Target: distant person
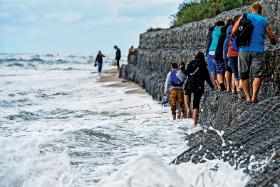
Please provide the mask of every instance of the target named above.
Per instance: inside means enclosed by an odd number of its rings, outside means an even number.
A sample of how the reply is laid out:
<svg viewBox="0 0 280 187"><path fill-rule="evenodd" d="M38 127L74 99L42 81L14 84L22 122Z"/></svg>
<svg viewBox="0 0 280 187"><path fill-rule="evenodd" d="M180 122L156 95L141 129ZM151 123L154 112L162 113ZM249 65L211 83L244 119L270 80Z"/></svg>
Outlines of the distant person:
<svg viewBox="0 0 280 187"><path fill-rule="evenodd" d="M103 57L104 57L106 56L102 54L101 50L99 50L95 60L95 66L99 67L98 68L98 74L99 78L101 75L103 63Z"/></svg>
<svg viewBox="0 0 280 187"><path fill-rule="evenodd" d="M131 46L128 51L127 63L128 62L129 64L131 60L131 56L134 55L135 49L134 51L134 46Z"/></svg>
<svg viewBox="0 0 280 187"><path fill-rule="evenodd" d="M217 58L217 60L215 54L216 54L216 50L218 46L218 44L219 38L221 34L221 30L224 25L225 25L223 21L219 21L215 23L215 26L212 35L212 41L209 50L209 59L212 65L213 70L214 76L215 83L216 83L218 88L222 90L226 90L225 89L223 78L223 61Z"/></svg>
<svg viewBox="0 0 280 187"><path fill-rule="evenodd" d="M115 57L118 73L120 70L120 63L121 55L121 51L118 47L118 46L115 45L114 48L116 51Z"/></svg>
<svg viewBox="0 0 280 187"><path fill-rule="evenodd" d="M262 82L262 78L265 61L264 63L264 50L265 34L267 34L270 40L271 44L276 45L277 41L268 20L262 15L262 7L260 3L256 3L252 5L251 10L252 13L246 14L248 19L249 19L254 27L250 43L246 46L240 47L238 59L239 63L239 73L242 84L243 89L245 93L247 103L248 102L258 102L258 93ZM242 18L243 19L245 15L243 15L236 23L233 28L232 33L235 34L239 28L240 23ZM249 80L250 72L253 79L253 93L251 97L250 93L250 89Z"/></svg>
<svg viewBox="0 0 280 187"><path fill-rule="evenodd" d="M204 92L204 85L206 80L207 82L212 89L214 89L214 85L212 83L210 79L209 74L205 60L205 56L202 52L198 52L195 57L195 60L192 61L187 65L186 69L182 68L182 71L187 77L186 83L184 87L185 95L185 102L187 109L187 114L189 118L191 115L191 106L190 108L191 97L192 93L194 95L193 102L193 114L194 124L195 128L197 126L199 110L200 101L202 96Z"/></svg>
<svg viewBox="0 0 280 187"><path fill-rule="evenodd" d="M186 77L185 76L180 69L179 71L178 68L178 64L176 63L172 63L171 66L172 69L167 75L164 88L164 93L165 95L169 95L169 103L170 103L173 120L176 120L176 103L180 104L179 105L180 111L180 116L177 118L179 118L183 117L184 111L184 96L183 87L184 81Z"/></svg>

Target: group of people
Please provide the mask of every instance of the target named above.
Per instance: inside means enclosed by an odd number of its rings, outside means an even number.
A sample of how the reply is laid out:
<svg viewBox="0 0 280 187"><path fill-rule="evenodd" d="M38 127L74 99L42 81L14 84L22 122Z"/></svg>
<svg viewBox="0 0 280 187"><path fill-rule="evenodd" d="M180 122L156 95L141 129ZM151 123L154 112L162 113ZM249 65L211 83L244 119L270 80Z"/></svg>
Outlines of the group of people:
<svg viewBox="0 0 280 187"><path fill-rule="evenodd" d="M99 76L100 78L102 70L103 64L103 58L106 57L102 52L103 51L99 50L97 56L96 56L94 65L95 67L97 66ZM114 47L115 51L116 49L115 60L118 72L120 71L120 63L121 55L121 51L116 44Z"/></svg>
<svg viewBox="0 0 280 187"><path fill-rule="evenodd" d="M258 94L262 81L262 76L264 69L264 53L265 33L269 37L271 44L275 45L277 41L268 20L262 14L262 7L260 3L254 3L251 8L251 13L237 16L224 22L220 21L216 22L214 26L210 28L207 37L207 45L206 58L202 52L198 52L195 56L195 60L191 61L188 65L172 63L172 70L168 73L165 84L164 94L169 96L169 101L171 108L173 120L176 119L176 109L179 104L179 114L177 118L188 117L193 116L195 127L197 125L200 101L204 91L205 80L213 90L215 89L230 92L233 94L237 93L239 98L244 98L249 103L253 103L258 102ZM246 42L241 41L241 31L243 35L250 30L249 36L245 37ZM253 89L251 94L249 80L250 76L253 81ZM190 101L193 93L193 105L191 113ZM244 27L248 27L245 32Z"/></svg>

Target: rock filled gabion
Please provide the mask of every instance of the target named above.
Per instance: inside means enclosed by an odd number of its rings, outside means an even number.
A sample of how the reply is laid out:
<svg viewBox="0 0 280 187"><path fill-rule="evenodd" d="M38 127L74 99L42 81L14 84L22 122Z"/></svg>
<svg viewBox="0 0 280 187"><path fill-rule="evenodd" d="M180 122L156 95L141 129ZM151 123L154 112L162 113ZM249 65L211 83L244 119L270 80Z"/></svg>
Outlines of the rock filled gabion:
<svg viewBox="0 0 280 187"><path fill-rule="evenodd" d="M207 159L222 159L229 162L234 166L238 168L243 168L252 177L247 186L272 186L280 183L280 118L280 45L272 46L266 40L265 67L262 86L259 95L260 103L253 105L248 105L244 101L240 100L236 96L214 91L206 91L201 103L201 108L200 123L205 127L204 130L193 134L186 137L189 143L190 148L177 157L172 163L177 164L190 161L197 162L203 162ZM193 59L196 52L201 51L205 52L206 48L206 37L209 28L218 20L225 20L244 13L249 12L250 7L247 6L223 13L214 18L188 24L181 27L171 29L167 29L156 32L148 32L140 35L140 44L135 62L131 62L124 68L128 79L140 85L144 88L157 100L161 100L163 92L164 82L167 74L170 70L170 66L172 62L183 62L188 63ZM280 0L263 0L264 14L269 20L275 33L280 43ZM224 132L223 137L219 136Z"/></svg>

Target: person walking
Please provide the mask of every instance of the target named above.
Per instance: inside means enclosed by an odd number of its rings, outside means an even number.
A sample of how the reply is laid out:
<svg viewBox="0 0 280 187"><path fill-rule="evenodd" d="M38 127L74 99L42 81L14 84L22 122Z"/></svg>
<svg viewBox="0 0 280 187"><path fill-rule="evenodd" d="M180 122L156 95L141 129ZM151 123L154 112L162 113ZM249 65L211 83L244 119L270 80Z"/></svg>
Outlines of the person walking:
<svg viewBox="0 0 280 187"><path fill-rule="evenodd" d="M103 64L103 57L104 57L106 56L102 54L101 50L99 50L95 60L95 66L99 67L98 68L98 77L101 77L102 68Z"/></svg>
<svg viewBox="0 0 280 187"><path fill-rule="evenodd" d="M117 68L118 73L120 70L120 64L121 54L121 50L117 47L119 46L115 45L114 48L116 51L115 57Z"/></svg>
<svg viewBox="0 0 280 187"><path fill-rule="evenodd" d="M227 36L229 39L228 46L226 49L227 52L226 53L229 60L228 61L227 65L229 69L230 75L226 78L228 79L227 86L227 90L229 93L230 87L230 79L231 81L231 90L232 94L238 93L238 97L240 98L242 97L240 92L241 86L240 88L239 82L238 63L238 55L239 49L236 43L236 41L235 37L231 36L231 34L233 26L241 16L238 15L234 17L234 19L229 27L228 26L227 32Z"/></svg>
<svg viewBox="0 0 280 187"><path fill-rule="evenodd" d="M249 19L254 27L252 34L251 40L249 45L247 46L240 47L239 52L238 58L239 64L238 63L239 73L243 89L245 93L247 103L248 101L253 103L258 102L258 93L262 83L262 78L264 62L264 50L265 34L267 34L269 38L272 45L276 45L277 41L268 20L262 15L262 7L260 3L254 3L251 8L251 13L247 14L247 19ZM235 24L232 31L232 36L236 33L239 27L241 21L244 17L243 15ZM253 92L250 96L250 86L249 82L250 72L253 79Z"/></svg>
<svg viewBox="0 0 280 187"><path fill-rule="evenodd" d="M182 72L187 76L187 79L184 87L185 95L185 102L187 109L187 114L189 118L191 114L191 109L190 105L191 101L191 97L192 93L194 95L193 102L193 112L194 126L197 127L198 118L200 101L202 96L204 92L204 87L205 81L207 82L212 89L213 91L214 87L214 86L211 81L205 60L205 56L202 52L198 52L195 56L195 60L191 61L187 66L186 69L182 68Z"/></svg>
<svg viewBox="0 0 280 187"><path fill-rule="evenodd" d="M214 78L218 88L222 90L226 90L225 89L223 78L223 60L218 59L216 56L216 50L218 46L219 39L222 32L221 31L222 27L226 24L222 21L217 21L219 22L216 22L212 35L212 41L209 50L209 59L210 59L213 66L214 76Z"/></svg>
<svg viewBox="0 0 280 187"><path fill-rule="evenodd" d="M178 103L179 104L180 112L179 118L183 117L184 113L184 98L183 85L186 78L186 77L179 68L179 71L178 68L178 64L176 63L172 63L171 66L172 69L167 75L164 87L164 93L165 95L169 95L169 103L171 107L171 109L173 120L176 120L176 103Z"/></svg>

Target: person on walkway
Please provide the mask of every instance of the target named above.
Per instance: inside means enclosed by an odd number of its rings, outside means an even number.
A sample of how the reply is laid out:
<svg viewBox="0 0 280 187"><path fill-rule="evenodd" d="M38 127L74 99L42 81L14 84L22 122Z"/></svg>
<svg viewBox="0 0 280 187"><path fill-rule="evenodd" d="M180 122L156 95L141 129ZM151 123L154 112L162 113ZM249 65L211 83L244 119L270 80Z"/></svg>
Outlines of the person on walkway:
<svg viewBox="0 0 280 187"><path fill-rule="evenodd" d="M176 103L180 104L179 105L180 110L180 114L179 118L183 117L184 113L184 98L183 85L186 78L186 77L182 72L181 70L178 70L178 64L176 63L172 63L171 66L172 69L167 75L164 88L164 93L165 95L169 95L169 103L171 107L171 109L173 120L176 120Z"/></svg>
<svg viewBox="0 0 280 187"><path fill-rule="evenodd" d="M95 66L99 67L98 68L98 74L99 78L101 75L103 63L103 57L104 57L106 56L102 54L101 50L99 50L95 60Z"/></svg>
<svg viewBox="0 0 280 187"><path fill-rule="evenodd" d="M240 91L241 88L239 84L238 62L238 55L239 49L236 43L235 37L231 36L232 29L234 24L237 22L240 17L239 15L238 15L234 17L234 19L229 27L228 26L227 33L228 42L228 46L229 47L225 48L226 54L228 58L228 62L227 65L229 69L229 75L226 75L227 83L227 90L229 93L230 89L230 79L231 81L231 90L232 94L235 94L237 90L237 92L240 99L241 98Z"/></svg>
<svg viewBox="0 0 280 187"><path fill-rule="evenodd" d="M245 93L247 103L248 101L253 103L258 101L258 93L262 83L262 78L264 62L264 50L265 34L267 34L270 40L271 44L276 45L277 41L268 20L262 15L262 6L258 3L254 3L251 8L251 13L247 14L247 19L250 20L254 27L251 40L249 46L241 47L239 51L238 62L239 60L239 73L242 84L243 89ZM249 80L250 72L253 79L253 93L251 97L250 93L250 87ZM238 30L242 16L236 23L233 28L232 33L233 35Z"/></svg>
<svg viewBox="0 0 280 187"><path fill-rule="evenodd" d="M209 49L209 56L211 61L213 65L214 73L214 78L218 88L222 90L226 90L225 89L223 78L223 61L215 58L217 57L215 56L219 38L221 34L221 30L224 25L225 25L223 21L217 21L215 25L214 30L212 34L212 40L211 45Z"/></svg>
<svg viewBox="0 0 280 187"><path fill-rule="evenodd" d="M232 72L228 62L229 60L227 54L230 39L230 35L227 34L227 30L230 26L232 22L232 19L228 19L226 22L226 24L221 30L221 34L219 38L218 45L217 50L216 48L215 59L218 60L223 61L223 63L224 69L223 67L224 72L223 76L225 77L224 82L227 92L229 92L230 88L230 87Z"/></svg>
<svg viewBox="0 0 280 187"><path fill-rule="evenodd" d="M193 102L193 114L194 124L195 128L197 126L199 110L200 100L204 92L204 87L205 81L207 82L212 89L214 89L214 85L212 83L210 79L209 74L205 60L205 56L202 52L198 52L195 57L195 60L191 61L184 70L182 67L182 71L187 77L186 83L184 88L185 94L185 102L187 109L187 113L189 117L191 114L191 106L190 108L191 97L192 93L194 95Z"/></svg>
<svg viewBox="0 0 280 187"><path fill-rule="evenodd" d="M115 45L114 48L116 51L115 57L118 73L120 70L120 64L121 54L121 50L117 47L119 46Z"/></svg>
<svg viewBox="0 0 280 187"><path fill-rule="evenodd" d="M209 28L207 36L207 44L206 55L208 67L208 70L210 74L210 78L213 84L216 86L215 81L216 81L215 78L214 73L215 75L214 66L212 59L209 54L209 50L212 43L212 34L214 30L214 27L216 26L213 26Z"/></svg>

